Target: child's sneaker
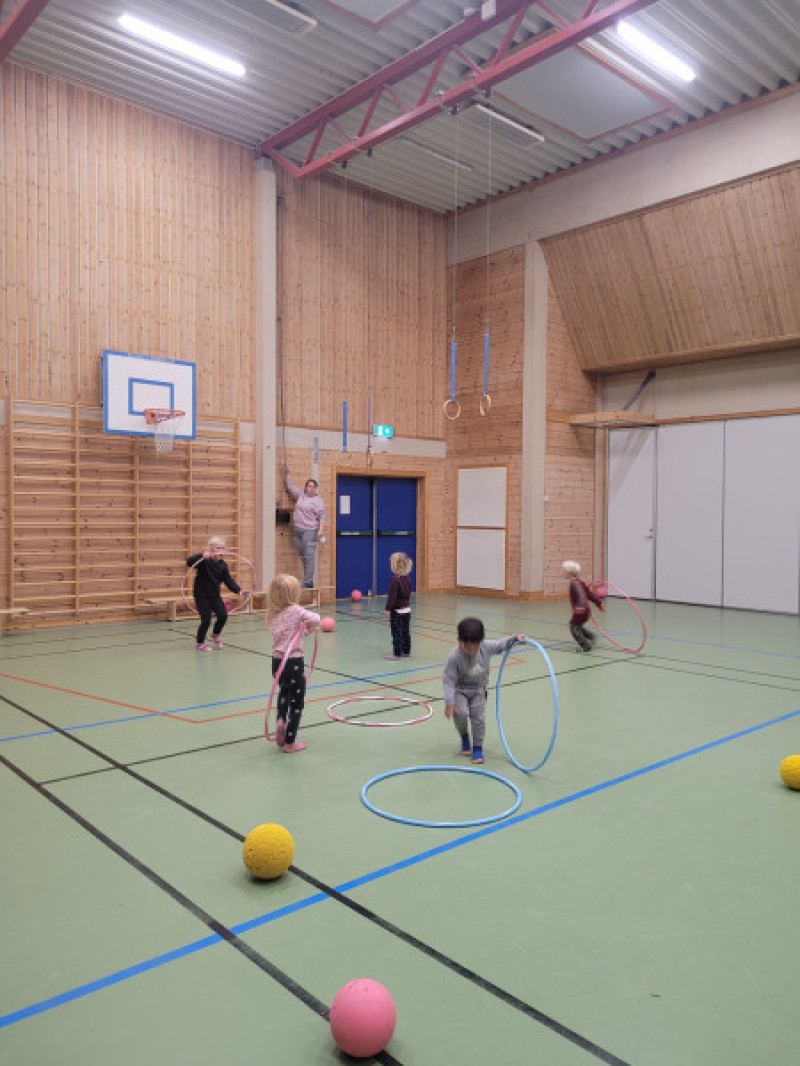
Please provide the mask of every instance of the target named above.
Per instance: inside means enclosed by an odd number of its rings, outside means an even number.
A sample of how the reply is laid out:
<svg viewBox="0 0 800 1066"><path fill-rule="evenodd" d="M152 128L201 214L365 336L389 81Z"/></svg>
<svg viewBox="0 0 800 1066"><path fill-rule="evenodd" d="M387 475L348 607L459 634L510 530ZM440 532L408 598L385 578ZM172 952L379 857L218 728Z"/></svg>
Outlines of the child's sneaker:
<svg viewBox="0 0 800 1066"><path fill-rule="evenodd" d="M472 748L469 736L470 735L466 734L461 737L461 748L460 753L462 756L469 757L472 755Z"/></svg>
<svg viewBox="0 0 800 1066"><path fill-rule="evenodd" d="M384 656L384 660L393 661L401 660L402 656L393 654L389 654Z"/></svg>
<svg viewBox="0 0 800 1066"><path fill-rule="evenodd" d="M218 649L222 649L224 646L223 640L218 636L214 635L212 638L215 645Z"/></svg>
<svg viewBox="0 0 800 1066"><path fill-rule="evenodd" d="M295 741L291 744L287 744L283 746L283 753L294 753L306 750L307 746L305 743L299 741Z"/></svg>
<svg viewBox="0 0 800 1066"><path fill-rule="evenodd" d="M211 649L207 644L203 643L198 643L195 650L198 652L209 652Z"/></svg>
<svg viewBox="0 0 800 1066"><path fill-rule="evenodd" d="M482 747L478 746L474 746L471 755L472 755L471 760L473 764L484 764L484 758L483 754Z"/></svg>

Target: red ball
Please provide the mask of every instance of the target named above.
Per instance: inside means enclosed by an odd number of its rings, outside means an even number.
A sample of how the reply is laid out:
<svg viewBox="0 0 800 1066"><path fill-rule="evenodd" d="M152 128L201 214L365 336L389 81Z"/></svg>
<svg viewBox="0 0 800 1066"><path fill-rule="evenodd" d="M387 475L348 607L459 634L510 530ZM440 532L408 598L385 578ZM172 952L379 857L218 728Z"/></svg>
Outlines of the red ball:
<svg viewBox="0 0 800 1066"><path fill-rule="evenodd" d="M360 601L362 598L362 594L360 590L354 589L351 593L351 599L354 601Z"/></svg>
<svg viewBox="0 0 800 1066"><path fill-rule="evenodd" d="M338 991L331 1005L329 1019L332 1036L338 1047L347 1054L357 1058L372 1057L382 1051L390 1041L395 1029L397 1017L395 1004L388 990L377 981L363 978L350 981Z"/></svg>
<svg viewBox="0 0 800 1066"><path fill-rule="evenodd" d="M321 628L323 632L330 632L334 631L335 627L335 620L331 617L324 617L321 621Z"/></svg>

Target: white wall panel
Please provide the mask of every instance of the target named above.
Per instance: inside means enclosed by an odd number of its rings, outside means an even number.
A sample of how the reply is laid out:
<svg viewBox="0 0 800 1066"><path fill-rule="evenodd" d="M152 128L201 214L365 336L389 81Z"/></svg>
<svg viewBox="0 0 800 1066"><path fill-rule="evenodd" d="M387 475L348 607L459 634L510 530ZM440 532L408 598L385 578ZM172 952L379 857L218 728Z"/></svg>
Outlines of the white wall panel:
<svg viewBox="0 0 800 1066"><path fill-rule="evenodd" d="M609 432L608 479L607 578L634 598L652 598L654 590L654 552L655 456L656 430L651 428L636 429L616 429Z"/></svg>
<svg viewBox="0 0 800 1066"><path fill-rule="evenodd" d="M800 604L800 476L797 469L800 456L800 416L735 420L726 423L725 444L724 519L724 561L723 606L782 612L797 613Z"/></svg>
<svg viewBox="0 0 800 1066"><path fill-rule="evenodd" d="M661 600L720 606L722 601L723 536L722 529L722 499L724 456L724 425L720 421L659 427L657 442L657 465L655 560L655 598Z"/></svg>

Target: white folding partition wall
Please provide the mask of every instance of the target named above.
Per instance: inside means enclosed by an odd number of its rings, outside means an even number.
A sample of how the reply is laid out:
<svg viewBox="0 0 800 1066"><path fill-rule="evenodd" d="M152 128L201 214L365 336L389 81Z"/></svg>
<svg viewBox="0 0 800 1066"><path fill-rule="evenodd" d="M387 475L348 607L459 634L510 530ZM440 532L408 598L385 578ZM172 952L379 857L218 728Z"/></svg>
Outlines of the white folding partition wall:
<svg viewBox="0 0 800 1066"><path fill-rule="evenodd" d="M723 603L727 606L756 608L769 611L797 613L800 601L800 478L796 469L800 452L800 416L785 416L727 422L726 430L725 504L724 508L725 552Z"/></svg>
<svg viewBox="0 0 800 1066"><path fill-rule="evenodd" d="M609 433L608 461L607 542L606 578L635 598L651 599L654 594L655 459L656 431L651 428L615 430Z"/></svg>
<svg viewBox="0 0 800 1066"><path fill-rule="evenodd" d="M719 421L659 427L657 439L655 545L655 581L656 597L661 600L720 606L722 602L723 540L723 493L725 424Z"/></svg>
<svg viewBox="0 0 800 1066"><path fill-rule="evenodd" d="M800 451L800 415L682 424L653 428L613 430L609 432L607 562L607 577L633 597L791 613L800 611L800 480L793 469Z"/></svg>

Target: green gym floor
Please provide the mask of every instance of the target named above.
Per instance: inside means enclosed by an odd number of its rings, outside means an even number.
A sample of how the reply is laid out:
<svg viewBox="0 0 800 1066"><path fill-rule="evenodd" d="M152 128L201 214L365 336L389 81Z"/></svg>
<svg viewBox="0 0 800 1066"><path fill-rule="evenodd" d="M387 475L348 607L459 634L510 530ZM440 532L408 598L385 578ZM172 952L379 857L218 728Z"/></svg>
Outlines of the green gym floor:
<svg viewBox="0 0 800 1066"><path fill-rule="evenodd" d="M786 755L800 752L800 628L797 618L667 604L640 604L650 634L642 654L632 655L603 640L586 656L569 643L566 605L420 594L412 605L412 658L392 663L382 600L330 605L336 632L321 635L300 736L309 750L287 756L263 739L263 719L270 683L270 646L262 614L231 618L223 652L195 654L192 619L6 634L0 641L0 800L2 804L0 1062L9 1066L252 1066L312 1066L353 1062L331 1039L326 1012L337 990L355 977L371 977L387 986L398 1008L397 1028L379 1062L409 1066L587 1066L594 1061L639 1066L757 1066L798 1062L800 794L782 786L777 768ZM504 779L440 769L464 767L453 726L444 718L440 674L460 617L481 615L490 636L526 632L545 648L516 647L503 670L499 724L492 672L484 769ZM240 859L243 837L264 821L281 823L295 838L294 864L271 883L252 880ZM638 617L624 601L613 601L602 622L618 643L634 646L641 640ZM389 776L371 785L366 798L385 812L413 821L482 823L458 828L417 825L380 816L362 802L363 785L388 771L425 766L437 769ZM525 767L542 760L553 732L555 700L548 659L557 678L558 729L551 755L537 772L522 772L506 752ZM332 701L365 695L383 698L338 707L362 725L335 723L326 712ZM397 699L430 701L433 716L415 724L370 728L426 715L426 708Z"/></svg>

